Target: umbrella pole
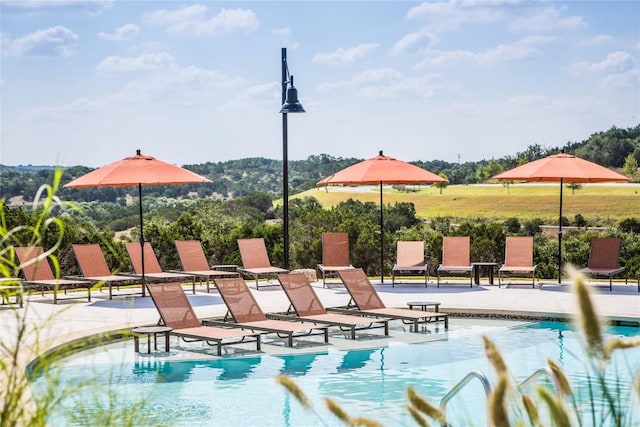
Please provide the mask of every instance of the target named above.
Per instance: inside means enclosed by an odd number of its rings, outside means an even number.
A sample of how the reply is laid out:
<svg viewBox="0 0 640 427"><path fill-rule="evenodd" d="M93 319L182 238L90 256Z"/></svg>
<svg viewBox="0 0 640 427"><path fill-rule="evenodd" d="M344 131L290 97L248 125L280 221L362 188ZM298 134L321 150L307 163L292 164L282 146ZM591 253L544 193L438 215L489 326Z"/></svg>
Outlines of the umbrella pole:
<svg viewBox="0 0 640 427"><path fill-rule="evenodd" d="M142 193L142 184L138 182L139 202L139 206L140 228L140 235L141 257L142 265L141 269L142 273L142 296L144 297L146 293L145 272L144 249L144 245L143 222L143 216Z"/></svg>
<svg viewBox="0 0 640 427"><path fill-rule="evenodd" d="M560 178L560 188L559 217L558 240L558 283L561 284L562 282L562 233L563 235L562 226L562 210L563 188L563 178Z"/></svg>
<svg viewBox="0 0 640 427"><path fill-rule="evenodd" d="M381 268L381 283L384 283L384 241L383 218L383 184L380 180L380 232L381 238L380 236L381 244L380 254Z"/></svg>

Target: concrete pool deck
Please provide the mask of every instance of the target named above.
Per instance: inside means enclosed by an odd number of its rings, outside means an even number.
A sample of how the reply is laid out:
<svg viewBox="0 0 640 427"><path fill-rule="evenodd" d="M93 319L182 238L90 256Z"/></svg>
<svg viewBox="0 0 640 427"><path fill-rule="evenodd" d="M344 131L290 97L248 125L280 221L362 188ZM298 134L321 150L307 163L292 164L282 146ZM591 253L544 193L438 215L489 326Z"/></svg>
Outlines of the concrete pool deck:
<svg viewBox="0 0 640 427"><path fill-rule="evenodd" d="M7 306L0 306L0 320L3 331L1 341L8 345L15 335L7 332L15 330L19 316L23 317L34 332L27 335L29 341L38 342L36 353L79 338L111 331L131 328L135 326L157 324L159 316L149 296L116 296L109 301L105 292L92 292L92 301L78 300L61 300L57 305L53 304L51 295L34 294L25 299L25 307L14 311ZM392 307L407 307L407 301L425 300L441 302L440 311L462 315L513 316L556 319L571 316L577 313L577 304L568 282L561 284L543 280L532 289L531 284L510 284L501 288L483 283L469 287L468 282L461 281L442 283L439 289L432 281L427 288L420 282L401 283L392 288L388 279L384 284L372 277L372 282L386 305ZM626 285L621 282L614 283L612 293L604 282L591 282L594 303L598 316L631 325L640 326L640 295L637 291L637 282L631 281ZM199 318L224 316L227 308L215 289L207 294L204 286L199 287L195 295L191 291L191 285L183 287ZM251 289L265 313L286 311L290 303L280 286L261 286L259 290ZM323 287L321 282L314 282L313 286L325 307L344 306L349 302L349 295L341 284L334 282Z"/></svg>

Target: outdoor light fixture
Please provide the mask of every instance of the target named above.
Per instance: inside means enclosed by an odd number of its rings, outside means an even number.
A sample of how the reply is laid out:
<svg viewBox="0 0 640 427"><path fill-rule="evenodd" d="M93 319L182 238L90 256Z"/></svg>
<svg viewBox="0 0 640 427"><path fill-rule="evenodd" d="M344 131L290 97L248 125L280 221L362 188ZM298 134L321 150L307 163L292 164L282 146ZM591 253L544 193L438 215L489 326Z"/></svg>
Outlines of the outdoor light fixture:
<svg viewBox="0 0 640 427"><path fill-rule="evenodd" d="M283 227L284 263L283 267L288 270L289 268L289 224L288 201L288 132L287 117L288 113L304 113L305 111L303 107L298 100L297 90L294 86L293 80L293 76L289 74L287 62L286 48L282 48L281 52L282 64L282 106L280 110L282 114L283 140Z"/></svg>

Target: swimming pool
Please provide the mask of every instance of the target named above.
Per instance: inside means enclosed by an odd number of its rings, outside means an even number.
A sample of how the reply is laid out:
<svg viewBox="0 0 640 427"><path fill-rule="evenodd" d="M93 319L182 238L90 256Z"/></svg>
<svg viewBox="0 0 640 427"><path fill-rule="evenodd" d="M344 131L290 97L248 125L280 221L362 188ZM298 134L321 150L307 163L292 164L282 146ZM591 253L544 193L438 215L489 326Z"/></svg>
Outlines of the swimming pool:
<svg viewBox="0 0 640 427"><path fill-rule="evenodd" d="M433 403L439 404L441 397L471 370L483 371L493 384L493 370L486 360L481 335L486 335L497 344L515 379L519 382L537 369L543 367L548 357L563 367L579 394L585 391L585 370L579 338L568 323L556 322L535 323L478 319L452 319L447 339L418 344L389 341L386 347L342 351L333 349L296 355L255 355L233 358L169 358L157 356L133 356L131 342L112 344L98 351L77 354L65 361L57 374L63 386L89 382L89 387L64 399L49 421L52 426L85 425L94 413L109 407L135 415L136 425L209 426L297 426L344 425L324 408L323 397L332 397L352 416L367 416L390 426L415 425L406 410L406 388L410 386ZM447 405L447 418L452 425L485 425L486 415L484 391L477 381L469 385ZM630 373L639 373L640 348L621 353L611 366L619 366L618 386L624 390L631 387ZM306 410L273 379L280 374L290 375L313 402L318 417ZM640 335L640 329L629 327L612 327L607 330L608 335ZM36 396L45 389L44 379L39 379L33 383Z"/></svg>

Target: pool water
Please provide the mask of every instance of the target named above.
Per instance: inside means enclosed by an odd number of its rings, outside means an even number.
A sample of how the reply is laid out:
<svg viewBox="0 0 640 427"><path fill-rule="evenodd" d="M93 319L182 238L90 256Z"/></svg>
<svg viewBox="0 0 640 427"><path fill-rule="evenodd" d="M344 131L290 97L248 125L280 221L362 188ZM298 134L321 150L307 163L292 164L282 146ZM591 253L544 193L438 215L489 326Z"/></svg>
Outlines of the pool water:
<svg viewBox="0 0 640 427"><path fill-rule="evenodd" d="M392 341L387 347L344 351L331 348L322 352L297 355L264 355L234 358L216 358L188 360L168 360L162 357L131 357L131 342L111 345L107 352L109 359L74 355L56 372L62 387L88 383L80 393L69 393L49 419L51 426L86 425L100 411L120 411L135 417L135 425L210 426L300 426L344 425L324 408L324 397L331 397L351 416L366 416L390 426L416 425L406 411L406 389L410 386L436 406L447 391L472 370L483 371L494 385L495 380L491 366L486 359L481 335L487 335L499 348L515 380L520 382L551 359L561 366L581 400L589 403L586 367L579 338L570 325L562 322L512 323L502 321L501 327L455 328L456 319L451 319L452 328L445 340L413 344ZM447 406L447 419L451 425L486 425L486 396L478 381L468 384ZM620 389L623 399L630 394L632 377L640 372L640 349L620 351L611 363L611 384ZM273 379L281 373L291 376L312 402L315 412L305 409ZM607 330L607 336L640 336L640 328L612 327ZM46 380L41 378L33 382L34 394L44 393ZM628 425L639 425L639 415L629 415L637 417Z"/></svg>

